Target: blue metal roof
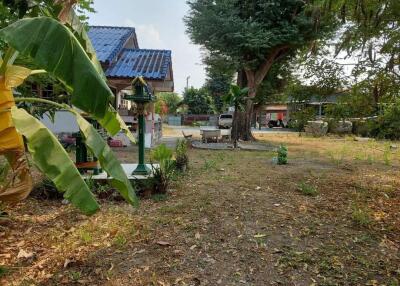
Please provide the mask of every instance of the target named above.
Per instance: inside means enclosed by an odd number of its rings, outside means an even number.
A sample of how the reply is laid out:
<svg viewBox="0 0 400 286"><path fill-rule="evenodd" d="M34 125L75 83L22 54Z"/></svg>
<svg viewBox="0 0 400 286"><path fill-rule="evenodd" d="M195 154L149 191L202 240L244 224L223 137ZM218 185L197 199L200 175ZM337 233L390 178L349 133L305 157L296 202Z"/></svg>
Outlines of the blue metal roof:
<svg viewBox="0 0 400 286"><path fill-rule="evenodd" d="M88 32L89 38L91 39L93 46L96 51L99 61L103 63L108 62L112 62L119 54L128 38L132 36L136 38L135 29L130 27L122 27L100 26L91 26Z"/></svg>
<svg viewBox="0 0 400 286"><path fill-rule="evenodd" d="M147 79L165 79L168 73L169 67L171 63L171 51L165 50L134 49L123 49L119 57L118 61L108 68L106 72L106 77L126 77L131 78L139 76L142 76Z"/></svg>

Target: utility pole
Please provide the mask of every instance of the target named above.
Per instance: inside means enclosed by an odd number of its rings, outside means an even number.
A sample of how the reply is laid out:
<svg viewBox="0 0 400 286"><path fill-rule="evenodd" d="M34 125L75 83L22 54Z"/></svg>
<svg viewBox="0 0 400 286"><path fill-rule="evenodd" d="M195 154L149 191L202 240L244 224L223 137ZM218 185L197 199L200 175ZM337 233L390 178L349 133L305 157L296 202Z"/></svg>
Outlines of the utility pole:
<svg viewBox="0 0 400 286"><path fill-rule="evenodd" d="M187 76L186 81L186 89L189 89L189 82L190 76Z"/></svg>

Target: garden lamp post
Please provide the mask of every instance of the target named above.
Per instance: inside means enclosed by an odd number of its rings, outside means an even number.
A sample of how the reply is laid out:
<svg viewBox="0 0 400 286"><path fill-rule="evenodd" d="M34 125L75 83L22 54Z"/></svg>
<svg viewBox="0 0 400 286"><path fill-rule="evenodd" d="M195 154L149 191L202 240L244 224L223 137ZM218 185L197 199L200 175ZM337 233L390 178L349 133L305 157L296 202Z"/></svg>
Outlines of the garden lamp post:
<svg viewBox="0 0 400 286"><path fill-rule="evenodd" d="M149 88L147 84L142 77L137 77L132 83L132 88L133 94L125 96L124 99L134 101L137 107L138 120L138 124L139 156L139 162L137 168L133 171L132 175L146 175L150 174L150 170L144 162L145 156L145 120L144 115L145 105L155 100L155 98Z"/></svg>

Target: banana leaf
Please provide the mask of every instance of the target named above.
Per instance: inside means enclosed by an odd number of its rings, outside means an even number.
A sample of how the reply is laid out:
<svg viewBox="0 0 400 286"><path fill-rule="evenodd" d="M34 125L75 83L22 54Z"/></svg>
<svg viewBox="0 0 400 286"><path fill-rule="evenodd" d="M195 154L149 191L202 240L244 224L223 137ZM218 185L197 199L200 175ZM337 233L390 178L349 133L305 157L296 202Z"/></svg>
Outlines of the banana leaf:
<svg viewBox="0 0 400 286"><path fill-rule="evenodd" d="M28 149L32 157L34 163L56 186L58 190L64 193L64 198L68 200L85 214L89 215L94 213L100 208L94 197L67 153L54 135L39 121L24 110L13 107L11 110L13 120L18 132L24 136L27 140Z"/></svg>
<svg viewBox="0 0 400 286"><path fill-rule="evenodd" d="M93 47L84 27L72 9L67 20L72 32L63 25L53 19L44 17L27 19L20 20L4 29L0 30L0 36L14 48L23 54L32 57L35 63L49 72L53 74L63 82L72 93L72 103L77 107L93 115L106 130L114 137L121 129L134 144L136 140L120 116L109 103L113 97L113 93L108 87L106 83L106 79ZM43 40L47 42L42 44Z"/></svg>
<svg viewBox="0 0 400 286"><path fill-rule="evenodd" d="M78 113L74 112L77 119L77 122L83 135L85 139L85 143L99 161L101 166L107 173L111 178L111 183L120 193L127 202L134 206L138 206L138 200L134 190L121 165L116 157L113 153L108 145L94 127Z"/></svg>
<svg viewBox="0 0 400 286"><path fill-rule="evenodd" d="M69 8L71 9L65 10L64 17L60 17L61 22L65 22L66 24L71 30L80 43L83 48L94 65L96 69L105 81L106 78L101 65L97 58L96 52L86 31L87 27L82 23L72 7Z"/></svg>
<svg viewBox="0 0 400 286"><path fill-rule="evenodd" d="M115 109L110 105L104 117L102 118L98 118L96 119L100 124L104 128L112 135L113 135L117 134L121 129L132 143L136 143L136 139L135 138L121 117Z"/></svg>
<svg viewBox="0 0 400 286"><path fill-rule="evenodd" d="M83 48L101 76L106 79L102 68L100 63L97 58L95 50L87 33L85 24L84 26L73 9L68 9L70 10L65 12L66 17L62 19L67 25L71 30L79 41ZM97 121L113 136L121 130L123 131L132 143L137 143L135 138L121 117L115 109L110 105L109 106L103 118L97 118Z"/></svg>
<svg viewBox="0 0 400 286"><path fill-rule="evenodd" d="M0 37L13 48L22 54L31 57L36 65L52 74L63 82L72 95L71 101L73 105L93 115L97 118L103 118L107 111L109 103L113 98L113 94L74 34L65 26L53 19L45 17L39 17L37 18L28 18L22 19L0 30Z"/></svg>

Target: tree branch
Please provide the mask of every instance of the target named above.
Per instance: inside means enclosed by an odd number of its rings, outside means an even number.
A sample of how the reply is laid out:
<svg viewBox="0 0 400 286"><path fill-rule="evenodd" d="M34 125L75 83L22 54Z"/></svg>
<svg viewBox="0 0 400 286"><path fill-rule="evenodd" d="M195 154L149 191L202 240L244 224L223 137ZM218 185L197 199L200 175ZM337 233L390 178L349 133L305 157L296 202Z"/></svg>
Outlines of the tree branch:
<svg viewBox="0 0 400 286"><path fill-rule="evenodd" d="M264 62L258 69L255 73L255 81L256 85L259 85L264 79L270 69L276 58L281 52L289 47L290 46L284 45L286 46L278 47L274 50L273 50L269 56Z"/></svg>

